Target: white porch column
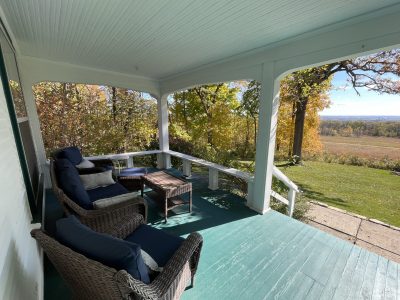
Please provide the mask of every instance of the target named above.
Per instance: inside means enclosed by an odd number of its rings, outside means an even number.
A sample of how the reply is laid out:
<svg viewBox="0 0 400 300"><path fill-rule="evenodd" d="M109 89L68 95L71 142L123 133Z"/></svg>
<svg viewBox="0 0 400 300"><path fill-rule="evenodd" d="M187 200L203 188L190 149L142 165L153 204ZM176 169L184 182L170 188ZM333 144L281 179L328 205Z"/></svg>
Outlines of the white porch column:
<svg viewBox="0 0 400 300"><path fill-rule="evenodd" d="M279 80L276 79L274 73L274 63L264 63L261 84L261 91L258 126L258 131L256 147L256 154L254 188L252 192L252 199L248 199L248 206L260 213L264 213L270 209L270 202L272 179L273 163L274 159L275 143L279 102Z"/></svg>
<svg viewBox="0 0 400 300"><path fill-rule="evenodd" d="M159 140L159 144L160 150L165 151L169 151L169 143L168 120L168 106L167 99L168 95L164 95L157 99L158 107L158 122ZM169 154L162 154L158 162L158 167L167 169L171 167L171 162Z"/></svg>

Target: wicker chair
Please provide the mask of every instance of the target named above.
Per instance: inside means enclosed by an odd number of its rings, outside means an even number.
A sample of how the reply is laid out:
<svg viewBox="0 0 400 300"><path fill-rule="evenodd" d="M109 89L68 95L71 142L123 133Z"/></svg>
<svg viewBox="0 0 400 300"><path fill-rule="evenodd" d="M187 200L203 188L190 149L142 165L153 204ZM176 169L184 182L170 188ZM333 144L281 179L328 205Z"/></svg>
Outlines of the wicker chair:
<svg viewBox="0 0 400 300"><path fill-rule="evenodd" d="M196 232L189 235L167 263L162 271L150 284L146 284L133 278L124 270L116 270L84 256L59 243L55 240L39 229L31 230L31 235L36 239L43 249L71 290L75 299L94 299L98 300L131 299L179 299L190 280L192 285L199 261L202 244L202 236ZM143 216L136 214L118 228L114 228L114 235L123 239L135 230L139 225L144 223Z"/></svg>
<svg viewBox="0 0 400 300"><path fill-rule="evenodd" d="M57 178L53 158L50 161L50 172L53 192L60 203L66 215L70 215L72 214L78 217L82 223L99 232L107 233L118 225L122 219L130 218L134 214L138 213L143 216L145 221L147 221L147 204L142 197L137 197L129 201L117 204L100 209L86 210L77 204L67 196L59 186Z"/></svg>

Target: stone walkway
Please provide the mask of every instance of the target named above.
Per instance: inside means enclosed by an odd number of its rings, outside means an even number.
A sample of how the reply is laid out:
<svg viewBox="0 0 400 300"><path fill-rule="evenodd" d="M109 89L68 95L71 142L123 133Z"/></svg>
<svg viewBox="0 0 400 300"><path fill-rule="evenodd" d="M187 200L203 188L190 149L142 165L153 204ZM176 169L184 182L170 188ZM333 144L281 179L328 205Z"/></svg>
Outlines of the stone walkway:
<svg viewBox="0 0 400 300"><path fill-rule="evenodd" d="M371 220L361 216L357 215L317 202L312 202L309 212L309 224L326 232L353 243L372 252L376 253L400 264L400 229L383 223L376 220Z"/></svg>

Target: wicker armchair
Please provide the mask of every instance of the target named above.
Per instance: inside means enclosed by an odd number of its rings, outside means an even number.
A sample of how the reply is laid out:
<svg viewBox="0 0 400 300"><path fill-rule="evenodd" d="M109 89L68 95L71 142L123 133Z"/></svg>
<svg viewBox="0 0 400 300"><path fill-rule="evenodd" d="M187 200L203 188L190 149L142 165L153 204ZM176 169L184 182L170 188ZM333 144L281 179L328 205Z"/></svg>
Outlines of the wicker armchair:
<svg viewBox="0 0 400 300"><path fill-rule="evenodd" d="M128 218L137 213L142 215L147 222L147 204L142 197L137 197L130 201L117 204L100 209L86 210L77 204L67 196L59 186L57 178L53 158L50 161L50 172L53 192L60 203L66 215L70 215L72 214L78 217L82 223L99 232L108 233L120 224L121 220Z"/></svg>
<svg viewBox="0 0 400 300"><path fill-rule="evenodd" d="M202 236L196 232L189 235L167 263L162 271L150 284L146 284L133 278L124 270L116 270L106 266L96 261L89 259L82 255L61 244L39 229L31 230L31 235L36 239L69 287L70 287L75 299L96 299L100 300L127 299L179 299L190 280L193 286L193 281L197 268L200 256L202 245ZM143 217L137 214L132 217L119 228L114 228L116 236L123 239L137 228L140 224L144 223Z"/></svg>

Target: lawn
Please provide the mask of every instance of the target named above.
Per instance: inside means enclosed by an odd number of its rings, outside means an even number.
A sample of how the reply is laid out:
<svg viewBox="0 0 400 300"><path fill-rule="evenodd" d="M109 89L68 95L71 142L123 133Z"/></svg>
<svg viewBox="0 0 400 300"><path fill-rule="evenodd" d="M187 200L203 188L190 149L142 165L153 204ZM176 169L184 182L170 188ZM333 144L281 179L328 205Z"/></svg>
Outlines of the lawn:
<svg viewBox="0 0 400 300"><path fill-rule="evenodd" d="M314 200L371 218L377 219L390 224L400 227L400 176L393 175L390 171L370 168L321 162L308 161L302 166L279 167L291 180L297 183L304 192L303 196L310 200Z"/></svg>
<svg viewBox="0 0 400 300"><path fill-rule="evenodd" d="M380 159L387 158L393 160L400 160L400 138L380 137L373 137L369 136L355 137L327 136L321 136L321 140L323 144L324 152L335 154L353 155L361 158Z"/></svg>

